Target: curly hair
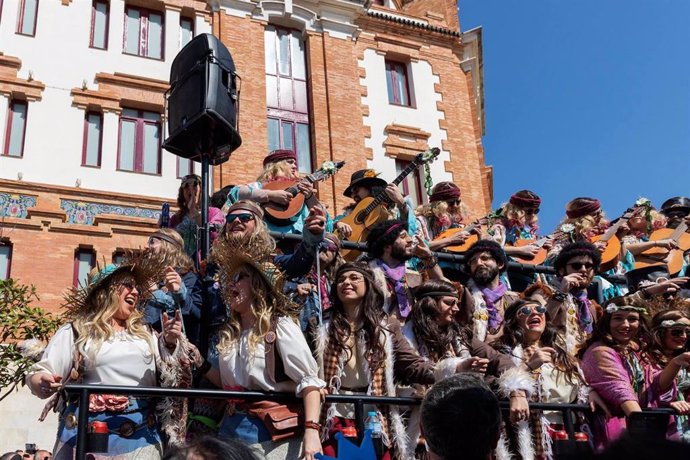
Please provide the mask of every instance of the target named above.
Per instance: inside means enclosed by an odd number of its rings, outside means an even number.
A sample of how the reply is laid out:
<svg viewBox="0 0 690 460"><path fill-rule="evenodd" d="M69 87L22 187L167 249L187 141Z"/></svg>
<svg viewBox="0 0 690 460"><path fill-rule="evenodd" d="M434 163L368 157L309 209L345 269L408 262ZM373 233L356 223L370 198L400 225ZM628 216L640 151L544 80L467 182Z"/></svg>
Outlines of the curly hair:
<svg viewBox="0 0 690 460"><path fill-rule="evenodd" d="M597 342L601 342L605 345L615 350L620 353L625 351L625 348L616 342L610 332L610 325L612 317L616 312L611 313L604 308L603 315L595 324L592 335L586 341L577 353L577 357L581 360L588 348L593 344ZM639 328L637 337L632 340L636 344L641 348L649 336L649 328L647 320L643 314L639 313ZM643 306L633 303L635 301L629 296L619 296L608 301L607 305L615 305L621 307L630 306L638 308L644 308Z"/></svg>
<svg viewBox="0 0 690 460"><path fill-rule="evenodd" d="M249 236L245 237L247 246L253 247L255 244L264 247L270 252L274 252L276 248L276 243L275 239L271 237L266 223L263 219L255 218L254 222L255 228L253 232ZM227 223L223 227L223 229L216 241L223 239L233 238L225 231Z"/></svg>
<svg viewBox="0 0 690 460"><path fill-rule="evenodd" d="M366 292L360 304L359 319L361 323L361 329L364 333L366 344L366 355L371 373L384 365L386 357L385 352L385 343L386 337L384 331L388 330L383 326L386 316L383 307L384 297L382 292L375 282L373 273L366 264L358 262L349 262L340 266L336 272L330 295L332 303L331 311L331 326L328 331L328 341L335 348L335 352L340 355L344 350L347 354L347 362L352 357L354 350L347 347L348 339L357 332L352 329L345 313L344 305L338 294L338 280L341 275L349 271L354 271L362 275L366 284Z"/></svg>
<svg viewBox="0 0 690 460"><path fill-rule="evenodd" d="M571 218L565 217L558 226L559 230L564 224L570 224L574 226L573 233L575 240L581 240L602 233L608 226L608 222L605 218L604 211L600 209L593 213L579 217ZM566 211L571 211L575 209L590 205L594 200L590 198L577 198L570 201L566 206Z"/></svg>
<svg viewBox="0 0 690 460"><path fill-rule="evenodd" d="M593 267L594 272L598 272L601 262L601 254L594 245L588 242L578 241L564 246L553 263L555 270L559 272L564 269L569 261L576 257L587 256L592 259Z"/></svg>
<svg viewBox="0 0 690 460"><path fill-rule="evenodd" d="M525 208L520 207L506 201L501 207L500 220L503 226L507 228L522 227L526 226L526 217ZM540 226L536 223L530 224L529 229L530 233L537 234Z"/></svg>
<svg viewBox="0 0 690 460"><path fill-rule="evenodd" d="M406 225L401 220L387 220L373 226L366 240L369 256L375 258L382 258L385 246L392 245L401 233L407 229ZM396 229L392 227L397 226Z"/></svg>
<svg viewBox="0 0 690 460"><path fill-rule="evenodd" d="M288 317L295 321L299 314L300 307L292 302L286 297L274 294L273 288L255 267L249 264L244 264L243 268L250 274L252 300L253 298L252 308L256 316L256 321L248 336L250 349L253 353L257 343L265 339L266 334L270 331L273 320L283 316ZM242 333L240 314L231 310L228 320L221 328L219 332L220 339L218 346L218 351L225 352L236 346Z"/></svg>
<svg viewBox="0 0 690 460"><path fill-rule="evenodd" d="M413 332L420 350L425 350L432 361L436 362L448 355L449 352L456 353L455 346L457 339L468 347L471 342L471 330L458 324L454 321L445 326L439 325L438 320L439 316L438 297L428 295L432 293L447 292L449 296L458 296L458 290L452 283L441 280L428 280L419 286L414 293L417 300L411 312L409 320L412 325Z"/></svg>
<svg viewBox="0 0 690 460"><path fill-rule="evenodd" d="M564 337L559 333L557 328L551 325L550 319L548 313L544 313L546 321L545 328L540 337L539 342L543 347L550 347L556 350L556 354L553 363L554 367L564 374L566 380L569 384L584 383L580 375L576 358L568 353L566 350ZM528 305L541 304L535 301L526 299L521 299L512 303L506 310L504 316L504 320L503 335L491 344L491 346L502 352L510 355L517 345L523 346L527 346L527 338L524 331L518 321L518 312L523 306Z"/></svg>
<svg viewBox="0 0 690 460"><path fill-rule="evenodd" d="M91 298L93 308L84 313L73 318L72 323L77 335L74 345L80 353L93 361L97 355L102 345L114 337L115 331L110 322L120 307L119 290L127 281L127 277L118 276L116 281L110 282L100 286ZM127 332L147 342L152 354L155 349L153 337L144 321L143 309L135 308L125 322L125 328Z"/></svg>
<svg viewBox="0 0 690 460"><path fill-rule="evenodd" d="M445 201L438 201L427 204L421 205L415 211L418 216L425 217L429 222L431 228L434 232L438 232L442 228L441 221L446 215L449 219L451 224L463 224L469 217L469 208L462 202L457 206L455 212L451 213L449 210L449 204Z"/></svg>
<svg viewBox="0 0 690 460"><path fill-rule="evenodd" d="M685 313L677 310L669 310L658 312L652 319L648 340L642 353L643 359L651 364L657 365L663 367L669 363L670 358L663 353L663 336L667 328L662 326L662 322L669 320L676 322L683 319L690 319ZM684 353L687 349L683 350L679 350L676 354Z"/></svg>

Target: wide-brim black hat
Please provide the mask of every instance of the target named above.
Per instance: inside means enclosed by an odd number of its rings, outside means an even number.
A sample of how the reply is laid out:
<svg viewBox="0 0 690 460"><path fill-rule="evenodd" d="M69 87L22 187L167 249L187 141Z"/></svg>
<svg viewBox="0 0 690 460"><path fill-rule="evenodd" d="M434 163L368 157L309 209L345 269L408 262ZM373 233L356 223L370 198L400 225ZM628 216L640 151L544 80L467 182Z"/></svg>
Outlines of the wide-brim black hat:
<svg viewBox="0 0 690 460"><path fill-rule="evenodd" d="M640 283L647 281L651 283L656 283L659 278L669 279L670 275L666 265L654 265L646 267L635 269L625 273L625 275L630 291L633 292L637 291L640 287Z"/></svg>
<svg viewBox="0 0 690 460"><path fill-rule="evenodd" d="M385 180L378 177L378 173L372 169L364 169L354 172L351 176L350 183L343 193L344 196L349 197L351 196L352 189L356 186L366 186L371 187L376 186L380 186L384 187L388 184Z"/></svg>
<svg viewBox="0 0 690 460"><path fill-rule="evenodd" d="M665 214L669 212L678 211L685 212L686 214L690 214L690 198L679 196L668 199L664 202L661 207L661 212Z"/></svg>

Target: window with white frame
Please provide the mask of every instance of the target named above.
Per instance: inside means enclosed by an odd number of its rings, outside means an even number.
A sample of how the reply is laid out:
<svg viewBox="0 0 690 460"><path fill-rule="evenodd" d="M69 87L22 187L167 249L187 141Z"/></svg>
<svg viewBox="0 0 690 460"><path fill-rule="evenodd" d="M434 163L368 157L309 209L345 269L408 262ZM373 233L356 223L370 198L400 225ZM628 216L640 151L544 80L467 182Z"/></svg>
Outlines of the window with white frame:
<svg viewBox="0 0 690 460"><path fill-rule="evenodd" d="M85 114L83 143L82 166L101 167L102 135L103 117L101 113L89 111Z"/></svg>
<svg viewBox="0 0 690 460"><path fill-rule="evenodd" d="M124 43L123 47L124 53L129 54L158 59L163 59L164 22L162 13L161 12L128 6L125 10Z"/></svg>
<svg viewBox="0 0 690 460"><path fill-rule="evenodd" d="M265 30L265 57L268 118L268 151L281 148L290 149L296 152L299 172L311 173L313 161L311 151L308 99L308 88L305 45L301 32L269 26Z"/></svg>
<svg viewBox="0 0 690 460"><path fill-rule="evenodd" d="M18 13L17 28L16 32L19 34L31 36L35 36L39 4L39 0L20 0Z"/></svg>
<svg viewBox="0 0 690 460"><path fill-rule="evenodd" d="M194 162L190 159L177 156L177 178L183 178L188 175L194 174Z"/></svg>
<svg viewBox="0 0 690 460"><path fill-rule="evenodd" d="M409 197L413 205L413 209L415 209L420 205L424 204L422 192L424 190L422 186L423 183L419 167L418 167L402 181L400 185L403 195ZM409 161L397 159L395 162L396 166L396 173L399 174L412 163Z"/></svg>
<svg viewBox="0 0 690 460"><path fill-rule="evenodd" d="M88 277L89 272L95 267L96 255L92 249L78 248L75 252L73 278L73 285L76 287L87 285Z"/></svg>
<svg viewBox="0 0 690 460"><path fill-rule="evenodd" d="M27 119L28 103L23 100L13 99L8 106L7 121L5 132L5 144L3 150L3 155L13 157L22 158L23 154Z"/></svg>
<svg viewBox="0 0 690 460"><path fill-rule="evenodd" d="M186 17L180 16L180 50L194 38L194 24L193 19Z"/></svg>
<svg viewBox="0 0 690 460"><path fill-rule="evenodd" d="M104 0L93 0L92 7L91 26L90 47L93 48L106 50L107 48L109 25L109 3Z"/></svg>
<svg viewBox="0 0 690 460"><path fill-rule="evenodd" d="M161 126L160 113L126 108L121 112L118 157L118 170L150 174L160 174L160 146Z"/></svg>
<svg viewBox="0 0 690 460"><path fill-rule="evenodd" d="M386 74L386 79L389 103L404 106L412 106L410 87L407 71L407 66L405 63L386 60L385 62Z"/></svg>
<svg viewBox="0 0 690 460"><path fill-rule="evenodd" d="M5 280L10 278L11 267L12 251L13 248L11 243L5 239L4 241L0 241L0 280Z"/></svg>

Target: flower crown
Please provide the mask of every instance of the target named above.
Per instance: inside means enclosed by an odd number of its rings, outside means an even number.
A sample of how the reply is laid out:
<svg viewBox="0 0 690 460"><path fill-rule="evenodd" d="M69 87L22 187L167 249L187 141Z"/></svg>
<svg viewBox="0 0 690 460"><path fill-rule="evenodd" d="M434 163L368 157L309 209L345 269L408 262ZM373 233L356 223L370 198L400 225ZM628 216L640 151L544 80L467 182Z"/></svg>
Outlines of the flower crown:
<svg viewBox="0 0 690 460"><path fill-rule="evenodd" d="M635 311L642 314L646 314L647 310L642 307L638 307L630 305L626 305L620 306L612 303L607 305L606 310L607 313L612 314L618 311Z"/></svg>

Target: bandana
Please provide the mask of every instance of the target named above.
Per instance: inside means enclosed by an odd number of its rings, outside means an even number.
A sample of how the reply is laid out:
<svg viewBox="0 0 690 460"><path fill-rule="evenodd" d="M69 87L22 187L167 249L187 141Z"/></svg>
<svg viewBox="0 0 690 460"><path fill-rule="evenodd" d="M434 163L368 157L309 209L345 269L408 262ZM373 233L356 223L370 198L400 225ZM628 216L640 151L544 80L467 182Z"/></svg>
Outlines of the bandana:
<svg viewBox="0 0 690 460"><path fill-rule="evenodd" d="M488 321L488 326L490 330L497 330L500 326L503 320L494 303L501 299L508 289L506 285L503 282L499 281L499 285L493 290L489 287L481 289L481 292L486 304L487 311L489 316Z"/></svg>
<svg viewBox="0 0 690 460"><path fill-rule="evenodd" d="M567 217L572 219L581 217L592 214L601 209L601 205L600 201L596 199L578 208L573 209L566 212Z"/></svg>
<svg viewBox="0 0 690 460"><path fill-rule="evenodd" d="M578 323L582 331L588 334L591 334L593 330L593 321L590 308L591 307L591 303L587 296L587 292L588 291L584 290L579 293L575 294L574 297L578 305Z"/></svg>
<svg viewBox="0 0 690 460"><path fill-rule="evenodd" d="M383 270L386 277L394 283L394 291L396 295L399 310L402 318L407 318L411 311L407 295L407 290L405 282L406 267L404 263L395 268L391 268L383 261L379 260L378 264Z"/></svg>

